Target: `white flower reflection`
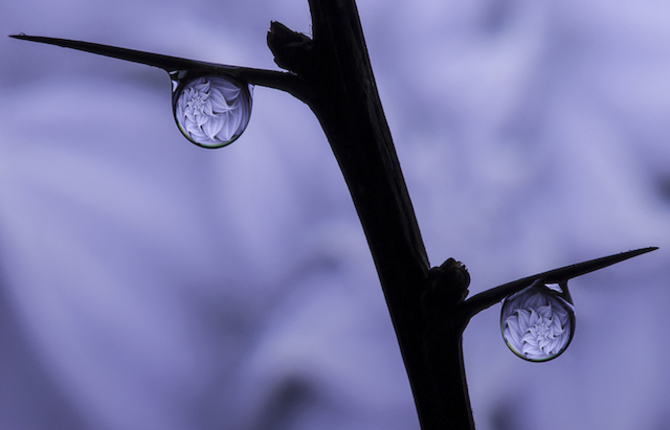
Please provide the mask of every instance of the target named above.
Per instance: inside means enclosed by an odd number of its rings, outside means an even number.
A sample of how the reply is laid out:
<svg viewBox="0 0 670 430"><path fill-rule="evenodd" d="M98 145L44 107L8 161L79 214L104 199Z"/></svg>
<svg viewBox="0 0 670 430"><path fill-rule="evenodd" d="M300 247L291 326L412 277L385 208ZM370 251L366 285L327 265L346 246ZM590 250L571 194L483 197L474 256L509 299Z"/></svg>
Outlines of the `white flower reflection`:
<svg viewBox="0 0 670 430"><path fill-rule="evenodd" d="M501 327L505 341L510 349L520 357L530 361L546 361L554 358L561 354L567 347L571 340L574 332L574 312L572 307L569 303L547 287L543 285L531 287L506 299L503 305L501 316Z"/></svg>
<svg viewBox="0 0 670 430"><path fill-rule="evenodd" d="M213 148L221 147L230 144L240 136L248 124L251 110L251 99L250 92L240 84L217 76L204 76L193 80L179 87L174 96L174 113L177 124L184 135L190 140L198 145Z"/></svg>

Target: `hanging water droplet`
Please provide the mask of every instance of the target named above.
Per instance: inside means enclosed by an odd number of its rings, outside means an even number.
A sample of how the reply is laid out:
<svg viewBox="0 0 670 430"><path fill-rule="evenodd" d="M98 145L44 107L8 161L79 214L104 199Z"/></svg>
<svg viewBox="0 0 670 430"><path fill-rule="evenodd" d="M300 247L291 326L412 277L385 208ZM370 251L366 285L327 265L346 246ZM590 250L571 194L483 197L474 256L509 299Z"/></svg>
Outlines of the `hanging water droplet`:
<svg viewBox="0 0 670 430"><path fill-rule="evenodd" d="M561 284L562 292L558 292L542 284L535 284L505 299L502 306L501 317L501 329L503 337L508 347L517 355L525 360L538 362L550 360L557 357L566 350L573 337L575 328L575 318L574 311L566 284Z"/></svg>
<svg viewBox="0 0 670 430"><path fill-rule="evenodd" d="M186 138L197 145L209 148L217 148L225 146L236 140L244 131L249 121L252 104L251 92L252 86L219 76L202 76L187 80L184 72L177 71L170 74L173 79L173 111L177 125Z"/></svg>

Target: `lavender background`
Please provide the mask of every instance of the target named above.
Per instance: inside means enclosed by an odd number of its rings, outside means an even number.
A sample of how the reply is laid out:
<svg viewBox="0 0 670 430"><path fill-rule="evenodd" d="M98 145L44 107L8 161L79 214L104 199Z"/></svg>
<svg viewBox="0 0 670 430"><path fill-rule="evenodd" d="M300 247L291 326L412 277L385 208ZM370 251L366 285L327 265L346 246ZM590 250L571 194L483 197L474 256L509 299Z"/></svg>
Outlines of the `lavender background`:
<svg viewBox="0 0 670 430"><path fill-rule="evenodd" d="M251 123L242 138L229 147L214 151L198 148L182 138L171 116L169 78L158 69L2 37L0 48L0 429L41 429L418 429L418 423L394 335L366 244L344 184L319 125L307 107L283 93L256 87ZM473 293L530 274L624 250L653 245L662 250L570 282L577 313L576 337L567 352L554 362L535 364L524 362L508 351L498 331L499 305L475 317L464 335L465 360L477 429L661 429L670 426L670 344L667 339L670 267L670 4L651 1L443 1L360 0L359 8L381 96L433 265L453 255L471 269ZM309 33L309 10L305 0L189 1L5 0L0 7L0 34L26 33L91 41L221 63L275 69L264 39L271 19Z"/></svg>

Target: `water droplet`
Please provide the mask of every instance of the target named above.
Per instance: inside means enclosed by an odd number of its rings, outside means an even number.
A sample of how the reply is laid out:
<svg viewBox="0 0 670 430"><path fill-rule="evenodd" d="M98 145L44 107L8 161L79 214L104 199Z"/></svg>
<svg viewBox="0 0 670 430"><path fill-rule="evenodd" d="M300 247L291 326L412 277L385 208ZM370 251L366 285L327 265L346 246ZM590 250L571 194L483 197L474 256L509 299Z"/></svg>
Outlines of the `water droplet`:
<svg viewBox="0 0 670 430"><path fill-rule="evenodd" d="M188 79L183 72L177 71L170 74L173 79L173 111L178 127L187 139L199 146L210 148L218 148L228 145L236 140L244 131L249 121L252 105L251 86L236 81L231 78L219 76L201 76Z"/></svg>
<svg viewBox="0 0 670 430"><path fill-rule="evenodd" d="M502 306L501 317L501 329L503 337L508 347L518 356L526 360L537 362L546 361L556 358L566 350L572 339L575 328L575 315L566 284L561 285L562 291L558 292L542 284L535 284L505 299Z"/></svg>

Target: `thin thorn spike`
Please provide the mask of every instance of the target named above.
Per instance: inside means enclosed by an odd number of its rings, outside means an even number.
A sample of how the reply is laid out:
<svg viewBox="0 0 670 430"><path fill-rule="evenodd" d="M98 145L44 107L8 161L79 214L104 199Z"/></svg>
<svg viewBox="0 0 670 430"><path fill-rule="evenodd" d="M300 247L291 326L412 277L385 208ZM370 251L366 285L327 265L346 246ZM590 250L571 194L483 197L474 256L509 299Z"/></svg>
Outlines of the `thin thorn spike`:
<svg viewBox="0 0 670 430"><path fill-rule="evenodd" d="M601 269L626 260L642 254L650 252L658 249L658 247L648 247L646 248L638 249L595 259L561 268L540 274L535 276L542 279L548 283L558 283Z"/></svg>
<svg viewBox="0 0 670 430"><path fill-rule="evenodd" d="M168 71L184 69L210 68L223 69L229 69L234 70L234 67L210 63L201 62L182 58L152 53L131 49L82 41L78 41L66 39L18 34L20 35L11 35L12 38L63 47L82 51L118 59L147 65L159 68Z"/></svg>
<svg viewBox="0 0 670 430"><path fill-rule="evenodd" d="M298 77L290 73L204 62L124 48L88 42L57 38L27 35L21 33L16 35L9 35L11 38L63 47L160 68L170 73L179 70L187 70L204 75L220 75L229 77L255 85L287 91L302 100L305 99L306 89Z"/></svg>
<svg viewBox="0 0 670 430"><path fill-rule="evenodd" d="M563 267L516 280L491 289L478 294L466 300L463 304L463 311L467 318L470 318L479 312L501 301L506 297L511 295L529 286L534 282L540 280L545 283L560 283L581 275L605 268L612 265L626 260L658 249L658 247L647 247L611 255Z"/></svg>

